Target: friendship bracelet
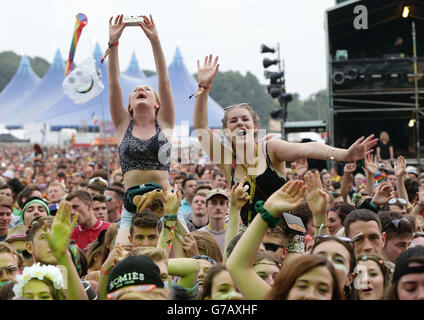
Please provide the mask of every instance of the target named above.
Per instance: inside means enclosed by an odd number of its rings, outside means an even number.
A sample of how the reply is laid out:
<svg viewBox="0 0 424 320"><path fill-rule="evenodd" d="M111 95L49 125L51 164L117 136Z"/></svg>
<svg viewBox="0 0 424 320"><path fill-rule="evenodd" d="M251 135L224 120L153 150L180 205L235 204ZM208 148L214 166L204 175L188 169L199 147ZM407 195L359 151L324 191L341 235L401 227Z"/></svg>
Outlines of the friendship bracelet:
<svg viewBox="0 0 424 320"><path fill-rule="evenodd" d="M105 59L109 54L111 52L111 48L114 47L118 46L119 42L118 40L117 42L110 44L112 43L108 42L108 48L105 53L102 59L101 60L102 65Z"/></svg>
<svg viewBox="0 0 424 320"><path fill-rule="evenodd" d="M101 267L100 269L100 273L101 272L106 275L109 275L109 272L105 270Z"/></svg>
<svg viewBox="0 0 424 320"><path fill-rule="evenodd" d="M199 83L199 89L193 94L189 96L189 100L190 99L194 96L196 96L196 98L202 94L205 90L209 90L210 88L210 86L201 86Z"/></svg>
<svg viewBox="0 0 424 320"><path fill-rule="evenodd" d="M275 217L263 207L264 201L261 200L256 202L255 207L256 211L260 213L263 220L267 223L269 228L274 228L279 224L280 220L279 216L278 218Z"/></svg>

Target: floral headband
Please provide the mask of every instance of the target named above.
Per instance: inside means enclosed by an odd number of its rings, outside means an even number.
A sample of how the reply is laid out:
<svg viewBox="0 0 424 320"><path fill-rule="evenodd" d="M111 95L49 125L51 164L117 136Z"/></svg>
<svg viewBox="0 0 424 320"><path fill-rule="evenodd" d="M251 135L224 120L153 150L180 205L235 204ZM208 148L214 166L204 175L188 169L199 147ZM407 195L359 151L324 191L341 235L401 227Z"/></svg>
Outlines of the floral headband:
<svg viewBox="0 0 424 320"><path fill-rule="evenodd" d="M54 288L59 289L64 289L64 282L61 270L59 267L51 265L42 265L38 262L29 267L25 267L22 274L18 274L15 279L16 283L13 287L13 291L16 297L23 297L23 289L28 283L31 279L37 279L42 280L46 278L50 280L53 284Z"/></svg>

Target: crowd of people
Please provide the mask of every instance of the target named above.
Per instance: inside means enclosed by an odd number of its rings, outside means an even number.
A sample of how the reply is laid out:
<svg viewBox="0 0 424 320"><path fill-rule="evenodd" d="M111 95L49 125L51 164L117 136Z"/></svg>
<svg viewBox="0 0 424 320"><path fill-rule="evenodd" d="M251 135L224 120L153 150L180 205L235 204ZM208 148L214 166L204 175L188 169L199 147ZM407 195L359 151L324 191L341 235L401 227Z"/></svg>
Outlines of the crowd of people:
<svg viewBox="0 0 424 320"><path fill-rule="evenodd" d="M291 143L268 136L263 139L258 138L259 117L248 103L231 105L225 109L222 138L215 135L207 123L207 104L209 91L219 70L218 57L208 56L198 66L199 89L195 94L193 125L204 153L187 163L180 160L184 150L172 146L168 130L174 127L175 113L166 65L154 19L146 16L140 26L151 44L157 69L159 94L149 85L139 85L130 95L128 107L123 106L119 74L118 41L126 26L121 15L109 21L108 73L110 93L110 110L120 147L109 150L107 160L103 147L67 148L39 146L6 146L1 148L0 187L0 299L75 300L424 300L424 173L407 164L402 155L394 160L393 149L383 150L390 140L384 134L383 145L372 135L360 138L346 150L315 142ZM327 160L332 169L319 171L308 166L308 159ZM343 172L338 172L336 163L343 163Z"/></svg>

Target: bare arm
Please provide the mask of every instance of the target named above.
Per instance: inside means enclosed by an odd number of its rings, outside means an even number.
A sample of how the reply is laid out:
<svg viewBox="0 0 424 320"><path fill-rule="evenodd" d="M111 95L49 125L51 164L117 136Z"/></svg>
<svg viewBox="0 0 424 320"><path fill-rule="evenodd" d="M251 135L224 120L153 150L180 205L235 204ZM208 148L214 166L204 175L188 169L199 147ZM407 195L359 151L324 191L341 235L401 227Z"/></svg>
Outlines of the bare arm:
<svg viewBox="0 0 424 320"><path fill-rule="evenodd" d="M378 139L374 138L374 135L370 135L365 140L364 136L360 138L347 149L334 148L328 145L316 142L304 143L292 143L281 140L271 140L268 144L269 150L273 157L279 161L286 161L291 162L301 158L325 160L329 160L333 157L335 161L341 161L348 162L358 160L363 158L368 154L372 153L372 147L374 147Z"/></svg>
<svg viewBox="0 0 424 320"><path fill-rule="evenodd" d="M193 116L193 126L197 135L202 148L213 162L220 165L227 179L230 179L231 173L232 151L223 145L218 137L214 135L208 124L208 117L207 104L209 92L209 89L206 89L196 98ZM199 85L203 87L210 87L216 76L219 69L218 58L217 56L212 64L212 55L205 57L204 63L202 68L199 61L197 61ZM224 166L224 163L229 165Z"/></svg>
<svg viewBox="0 0 424 320"><path fill-rule="evenodd" d="M268 227L267 224L260 214L257 214L252 223L246 230L234 249L227 262L227 267L236 285L246 300L257 300L264 299L270 288L270 287L263 279L259 277L253 269L253 263L263 237ZM271 195L265 203L263 207L274 217L278 217L284 211L290 211L299 205L302 201L305 188L302 181L298 180L294 180L288 182L281 188Z"/></svg>
<svg viewBox="0 0 424 320"><path fill-rule="evenodd" d="M376 173L378 170L378 165L376 160L373 156L372 153L365 158L365 165L364 170L365 168L366 178L367 182L365 187L365 191L371 195L374 194L374 177Z"/></svg>
<svg viewBox="0 0 424 320"><path fill-rule="evenodd" d="M109 103L111 116L114 127L117 133L118 139L120 141L126 128L128 127L130 120L130 116L123 103L122 89L120 82L120 73L118 51L119 46L113 46L108 56L108 69L109 91ZM118 42L126 25L122 23L123 15L118 15L115 19L114 23L112 24L113 17L110 18L109 25L109 44L113 44Z"/></svg>
<svg viewBox="0 0 424 320"><path fill-rule="evenodd" d="M350 203L349 194L349 190L350 174L356 170L356 162L352 162L354 163L349 163L344 166L343 178L342 181L340 193L341 193L344 199L344 201Z"/></svg>
<svg viewBox="0 0 424 320"><path fill-rule="evenodd" d="M398 195L399 197L405 199L407 202L407 207L410 205L408 196L407 191L405 186L406 174L406 162L404 157L403 156L399 156L395 165L394 171L397 178L396 182Z"/></svg>
<svg viewBox="0 0 424 320"><path fill-rule="evenodd" d="M179 285L186 288L192 288L196 284L197 276L199 269L199 265L196 259L189 258L173 258L168 260L168 274L175 276L179 276L177 283Z"/></svg>
<svg viewBox="0 0 424 320"><path fill-rule="evenodd" d="M170 86L169 76L165 58L161 45L155 24L151 15L150 14L150 19L144 15L144 22L139 24L151 43L158 77L158 84L161 108L160 108L157 117L161 128L173 128L175 123L175 110L171 87Z"/></svg>

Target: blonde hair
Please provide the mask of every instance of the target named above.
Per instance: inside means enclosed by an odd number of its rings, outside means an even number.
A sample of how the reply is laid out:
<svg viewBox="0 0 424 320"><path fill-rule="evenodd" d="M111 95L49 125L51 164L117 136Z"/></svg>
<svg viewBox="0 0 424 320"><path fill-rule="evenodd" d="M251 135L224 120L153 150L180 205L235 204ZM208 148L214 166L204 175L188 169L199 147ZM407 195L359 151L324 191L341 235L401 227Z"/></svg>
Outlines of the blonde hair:
<svg viewBox="0 0 424 320"><path fill-rule="evenodd" d="M380 142L385 134L387 137L387 141L390 141L390 137L387 131L381 131L379 137Z"/></svg>
<svg viewBox="0 0 424 320"><path fill-rule="evenodd" d="M160 109L161 104L160 101L159 96L155 89L151 87L156 98L157 103L159 104L159 108L155 110L155 115L156 117ZM128 100L129 98L128 105L127 109L129 113L131 118L133 118L133 112L134 111L130 110L131 103L130 102L131 95L130 93Z"/></svg>
<svg viewBox="0 0 424 320"><path fill-rule="evenodd" d="M222 125L223 129L227 128L228 115L229 111L233 110L236 108L243 108L247 110L248 110L252 117L252 119L255 125L259 125L260 120L259 116L248 103L239 103L241 104L236 104L228 107L224 109L224 116L222 120Z"/></svg>

